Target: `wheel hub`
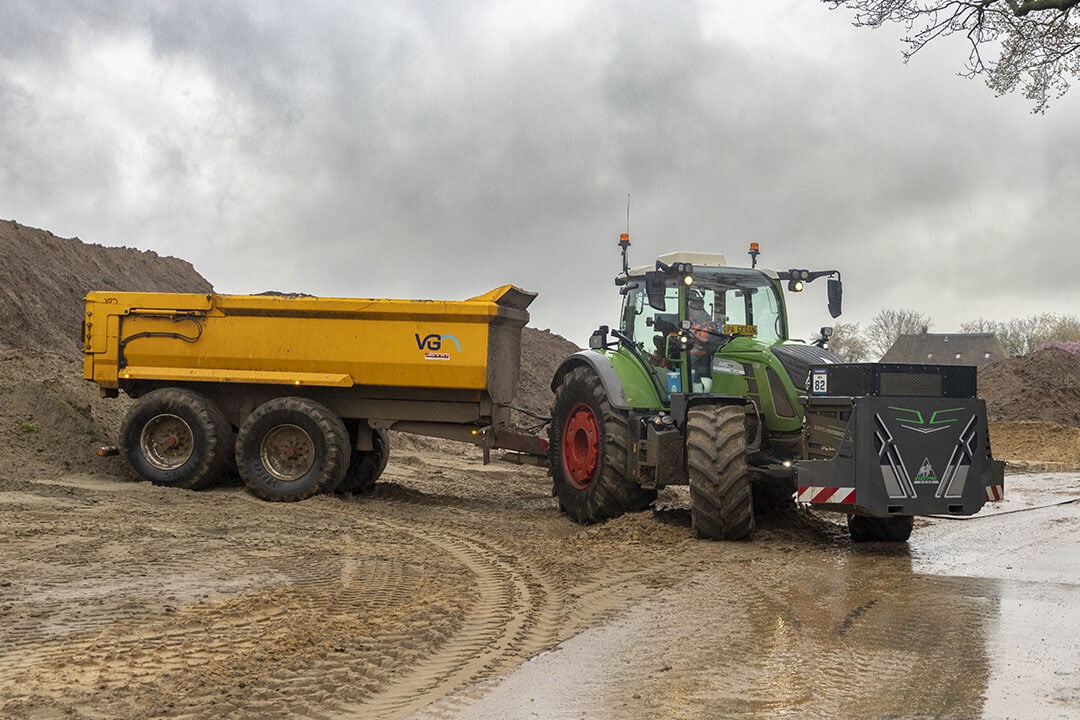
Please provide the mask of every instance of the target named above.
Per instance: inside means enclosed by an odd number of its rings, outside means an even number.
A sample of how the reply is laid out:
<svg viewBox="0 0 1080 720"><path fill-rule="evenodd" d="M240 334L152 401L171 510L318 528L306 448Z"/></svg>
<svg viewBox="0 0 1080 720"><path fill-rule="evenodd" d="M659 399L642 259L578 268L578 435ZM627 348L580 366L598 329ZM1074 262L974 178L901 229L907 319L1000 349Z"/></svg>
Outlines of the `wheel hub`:
<svg viewBox="0 0 1080 720"><path fill-rule="evenodd" d="M572 485L579 490L589 486L594 478L600 460L600 438L599 425L595 413L587 403L579 403L572 408L565 419L562 437L562 454L564 470Z"/></svg>
<svg viewBox="0 0 1080 720"><path fill-rule="evenodd" d="M140 448L143 456L150 465L159 470L167 471L179 468L189 460L194 450L194 437L191 428L185 420L177 415L166 413L151 418L143 427L140 437Z"/></svg>
<svg viewBox="0 0 1080 720"><path fill-rule="evenodd" d="M265 435L260 446L260 457L262 464L268 473L277 480L288 482L298 480L307 474L314 465L316 452L314 442L309 434L302 428L295 425L287 424L276 427Z"/></svg>

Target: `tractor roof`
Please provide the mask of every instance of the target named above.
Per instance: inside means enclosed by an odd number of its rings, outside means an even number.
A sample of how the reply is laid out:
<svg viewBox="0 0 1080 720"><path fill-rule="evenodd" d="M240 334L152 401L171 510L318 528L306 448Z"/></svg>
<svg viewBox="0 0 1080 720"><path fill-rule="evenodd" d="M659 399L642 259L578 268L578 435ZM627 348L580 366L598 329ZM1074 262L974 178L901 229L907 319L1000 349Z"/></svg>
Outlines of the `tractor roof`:
<svg viewBox="0 0 1080 720"><path fill-rule="evenodd" d="M685 263L689 263L695 266L708 267L720 267L727 266L726 260L724 254L678 251L658 256L657 260L667 265L679 262Z"/></svg>
<svg viewBox="0 0 1080 720"><path fill-rule="evenodd" d="M724 254L680 251L659 255L656 260L669 266L675 263L690 263L696 268L702 268L706 267L715 268L728 267ZM647 272L655 269L655 265L633 267L623 276L628 277L642 277ZM756 269L772 278L777 278L776 271L761 268Z"/></svg>

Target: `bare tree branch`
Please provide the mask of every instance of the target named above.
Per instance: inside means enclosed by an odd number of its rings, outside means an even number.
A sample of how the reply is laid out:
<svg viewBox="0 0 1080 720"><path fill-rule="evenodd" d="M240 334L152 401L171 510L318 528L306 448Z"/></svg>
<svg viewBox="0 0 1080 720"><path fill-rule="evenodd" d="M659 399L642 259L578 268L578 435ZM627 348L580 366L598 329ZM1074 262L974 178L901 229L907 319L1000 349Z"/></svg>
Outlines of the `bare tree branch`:
<svg viewBox="0 0 1080 720"><path fill-rule="evenodd" d="M928 44L948 35L961 34L967 39L970 50L962 75L966 77L983 76L988 86L1000 96L1018 89L1034 103L1033 112L1044 112L1052 98L1061 98L1071 86L1071 80L1080 76L1080 11L1075 10L1080 4L1080 0L822 0L834 9L844 7L855 11L853 25L864 27L880 27L887 23L902 24L908 31L902 42L907 46L902 53L905 61L909 60ZM996 60L984 59L984 48L999 53Z"/></svg>

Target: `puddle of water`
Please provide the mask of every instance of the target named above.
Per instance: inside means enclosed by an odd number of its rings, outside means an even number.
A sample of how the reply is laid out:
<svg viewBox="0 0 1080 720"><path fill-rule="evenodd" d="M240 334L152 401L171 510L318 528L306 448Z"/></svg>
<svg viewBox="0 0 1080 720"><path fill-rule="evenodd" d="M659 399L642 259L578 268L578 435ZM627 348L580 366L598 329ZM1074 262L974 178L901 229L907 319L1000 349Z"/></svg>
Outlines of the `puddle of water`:
<svg viewBox="0 0 1080 720"><path fill-rule="evenodd" d="M1080 475L1013 478L1011 499L993 511L1035 506L1041 509L970 521L935 520L918 528L907 547L772 543L716 546L714 569L696 574L685 583L518 667L505 678L453 695L412 716L417 719L594 718L850 718L1074 718L1080 707L1080 584L1080 504L1042 508L1080 489Z"/></svg>

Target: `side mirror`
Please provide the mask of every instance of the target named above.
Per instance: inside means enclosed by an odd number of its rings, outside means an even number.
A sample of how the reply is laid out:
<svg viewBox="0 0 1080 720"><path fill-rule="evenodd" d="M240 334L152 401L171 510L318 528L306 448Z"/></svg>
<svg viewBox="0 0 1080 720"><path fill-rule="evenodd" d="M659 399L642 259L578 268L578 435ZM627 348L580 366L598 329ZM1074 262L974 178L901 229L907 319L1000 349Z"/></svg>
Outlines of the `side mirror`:
<svg viewBox="0 0 1080 720"><path fill-rule="evenodd" d="M589 339L589 348L593 350L600 351L606 349L608 342L608 337L609 327L605 325L606 326L600 326L597 330L593 332Z"/></svg>
<svg viewBox="0 0 1080 720"><path fill-rule="evenodd" d="M666 303L665 299L666 289L665 274L660 271L648 271L645 276L645 281L646 293L651 307L662 312L666 310Z"/></svg>
<svg viewBox="0 0 1080 720"><path fill-rule="evenodd" d="M831 317L836 318L840 316L842 311L842 281L837 278L830 278L827 283L828 309Z"/></svg>

